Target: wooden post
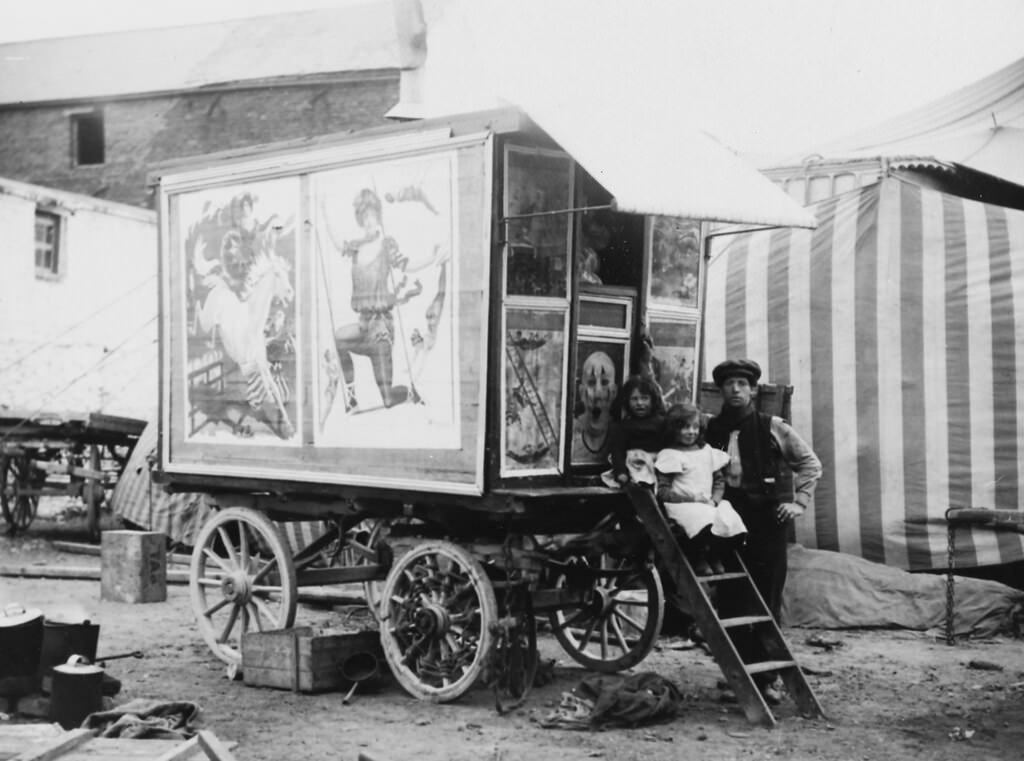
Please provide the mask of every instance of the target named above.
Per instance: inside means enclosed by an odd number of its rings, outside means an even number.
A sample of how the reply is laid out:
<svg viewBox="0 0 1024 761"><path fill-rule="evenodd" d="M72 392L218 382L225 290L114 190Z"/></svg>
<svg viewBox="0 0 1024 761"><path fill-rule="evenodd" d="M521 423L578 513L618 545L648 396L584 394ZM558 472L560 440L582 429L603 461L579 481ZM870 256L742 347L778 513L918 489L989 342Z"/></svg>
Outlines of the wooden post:
<svg viewBox="0 0 1024 761"><path fill-rule="evenodd" d="M118 530L103 532L101 540L101 599L119 602L139 603L162 602L167 599L166 539L164 533Z"/></svg>

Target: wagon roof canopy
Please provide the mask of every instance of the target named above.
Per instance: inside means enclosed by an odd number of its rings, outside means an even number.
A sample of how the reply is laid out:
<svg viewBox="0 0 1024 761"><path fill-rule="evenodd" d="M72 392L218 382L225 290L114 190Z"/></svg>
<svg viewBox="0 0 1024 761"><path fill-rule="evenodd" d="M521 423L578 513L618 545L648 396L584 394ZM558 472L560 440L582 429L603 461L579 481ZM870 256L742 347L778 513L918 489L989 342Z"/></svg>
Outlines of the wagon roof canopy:
<svg viewBox="0 0 1024 761"><path fill-rule="evenodd" d="M816 218L758 171L709 136L689 126L669 109L655 105L617 116L576 99L570 105L548 107L537 103L527 108L512 106L416 120L356 131L276 143L166 161L151 166L150 185L162 177L211 165L245 162L260 156L314 150L413 133L448 129L453 136L482 131L497 133L542 133L577 160L613 197L613 205L621 212L660 215L757 225L815 228Z"/></svg>
<svg viewBox="0 0 1024 761"><path fill-rule="evenodd" d="M815 228L815 217L764 176L723 145L691 125L679 114L678 104L652 103L630 108L624 105L609 107L608 102L576 101L549 105L536 103L523 106L532 119L573 157L613 196L613 203L619 211L761 225Z"/></svg>

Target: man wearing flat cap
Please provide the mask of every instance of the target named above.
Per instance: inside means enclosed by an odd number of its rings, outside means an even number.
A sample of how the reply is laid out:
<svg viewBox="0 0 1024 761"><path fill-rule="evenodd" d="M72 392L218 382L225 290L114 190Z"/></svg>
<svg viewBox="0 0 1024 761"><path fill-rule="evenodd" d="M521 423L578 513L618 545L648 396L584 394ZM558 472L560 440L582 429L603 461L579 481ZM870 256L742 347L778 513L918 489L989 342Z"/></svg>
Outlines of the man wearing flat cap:
<svg viewBox="0 0 1024 761"><path fill-rule="evenodd" d="M726 467L726 487L724 496L741 516L748 529L748 538L741 554L753 580L776 620L780 620L782 595L787 573L787 531L790 520L803 514L811 499L822 471L818 457L789 424L780 418L757 412L753 400L762 369L751 359L730 359L719 364L712 370L712 377L722 396L722 410L707 423L706 440L709 445L727 452L731 461ZM778 701L777 689L766 682L760 685L765 698L773 703ZM785 483L783 467L793 471L792 493L781 493L780 486Z"/></svg>

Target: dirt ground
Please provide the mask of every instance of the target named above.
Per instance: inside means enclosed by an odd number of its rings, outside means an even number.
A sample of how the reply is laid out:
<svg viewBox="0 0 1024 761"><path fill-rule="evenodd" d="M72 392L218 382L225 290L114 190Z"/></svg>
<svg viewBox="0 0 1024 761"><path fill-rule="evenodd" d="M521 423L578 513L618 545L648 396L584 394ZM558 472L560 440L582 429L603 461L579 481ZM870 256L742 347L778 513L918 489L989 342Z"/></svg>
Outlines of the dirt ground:
<svg viewBox="0 0 1024 761"><path fill-rule="evenodd" d="M166 603L130 604L100 601L100 582L4 576L0 578L0 604L16 601L52 617L63 614L100 623L100 655L142 649L145 658L109 661L107 671L124 683L117 703L138 697L197 702L202 709L196 729L210 729L224 741L238 743L233 752L240 761L304 759L356 761L360 753L376 761L511 761L515 759L594 759L655 761L695 757L711 760L784 757L798 761L838 761L904 758L943 759L1020 759L1024 745L1024 641L1004 638L947 645L937 631L787 629L785 633L828 717L801 719L788 699L776 711L779 722L773 730L749 725L737 705L720 702L716 682L721 676L713 660L699 648L679 648L684 639L667 635L637 671L654 671L676 683L685 696L682 714L670 722L636 728L588 731L543 728L540 723L588 672L563 653L552 636L539 636L542 659L554 662L553 681L530 692L524 706L505 715L496 713L492 694L481 686L454 703L439 705L416 701L392 682L343 706L341 692L308 695L249 686L227 678L224 665L208 651L194 624L186 585L169 585ZM0 537L0 566L99 566L99 557L55 551L51 540L85 541L83 528L74 520L63 522L37 521L24 537ZM301 606L297 623L338 626L365 613L354 606ZM16 712L0 717L0 724L33 720ZM839 644L830 650L807 643L814 636Z"/></svg>

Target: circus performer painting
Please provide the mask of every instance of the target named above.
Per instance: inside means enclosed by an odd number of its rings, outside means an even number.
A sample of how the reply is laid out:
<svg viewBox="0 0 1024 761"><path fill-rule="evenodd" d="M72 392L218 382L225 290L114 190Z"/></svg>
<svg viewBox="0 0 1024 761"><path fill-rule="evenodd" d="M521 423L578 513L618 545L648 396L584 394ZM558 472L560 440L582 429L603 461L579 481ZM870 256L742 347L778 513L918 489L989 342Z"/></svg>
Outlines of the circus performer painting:
<svg viewBox="0 0 1024 761"><path fill-rule="evenodd" d="M612 414L612 404L618 392L620 371L608 351L595 348L587 354L588 346L581 343L579 355L584 356L576 389L575 414L573 421L572 458L573 465L607 464L609 452L608 437ZM618 348L620 367L622 360L622 347L607 346L601 345L610 350Z"/></svg>
<svg viewBox="0 0 1024 761"><path fill-rule="evenodd" d="M355 218L363 232L362 237L344 241L340 247L342 256L351 259L352 286L351 309L358 317L356 322L335 328L335 342L344 376L346 408L358 408L358 400L354 390L354 372L351 354L360 354L370 358L375 381L385 408L404 401L418 402L419 398L414 387L394 386L392 353L395 341L394 309L397 304L406 302L423 291L418 280L413 288L406 290L407 278L405 271L408 261L401 253L394 237L385 235L382 226L382 203L376 192L368 188L362 188L353 202Z"/></svg>
<svg viewBox="0 0 1024 761"><path fill-rule="evenodd" d="M189 406L187 428L193 438L222 437L251 442L296 439L297 404L293 394L297 385L295 293L294 289L295 247L293 222L294 187L285 188L271 183L261 188L237 187L183 198L182 209L187 272L186 309L189 335L187 353Z"/></svg>
<svg viewBox="0 0 1024 761"><path fill-rule="evenodd" d="M317 185L320 236L318 249L321 302L318 354L321 364L320 413L322 441L342 444L362 430L371 431L369 441L384 444L384 431L367 421L393 410L409 436L424 436L427 423L451 426L454 413L452 307L449 302L452 241L450 167L444 162L425 160L418 164L400 163L329 173Z"/></svg>

